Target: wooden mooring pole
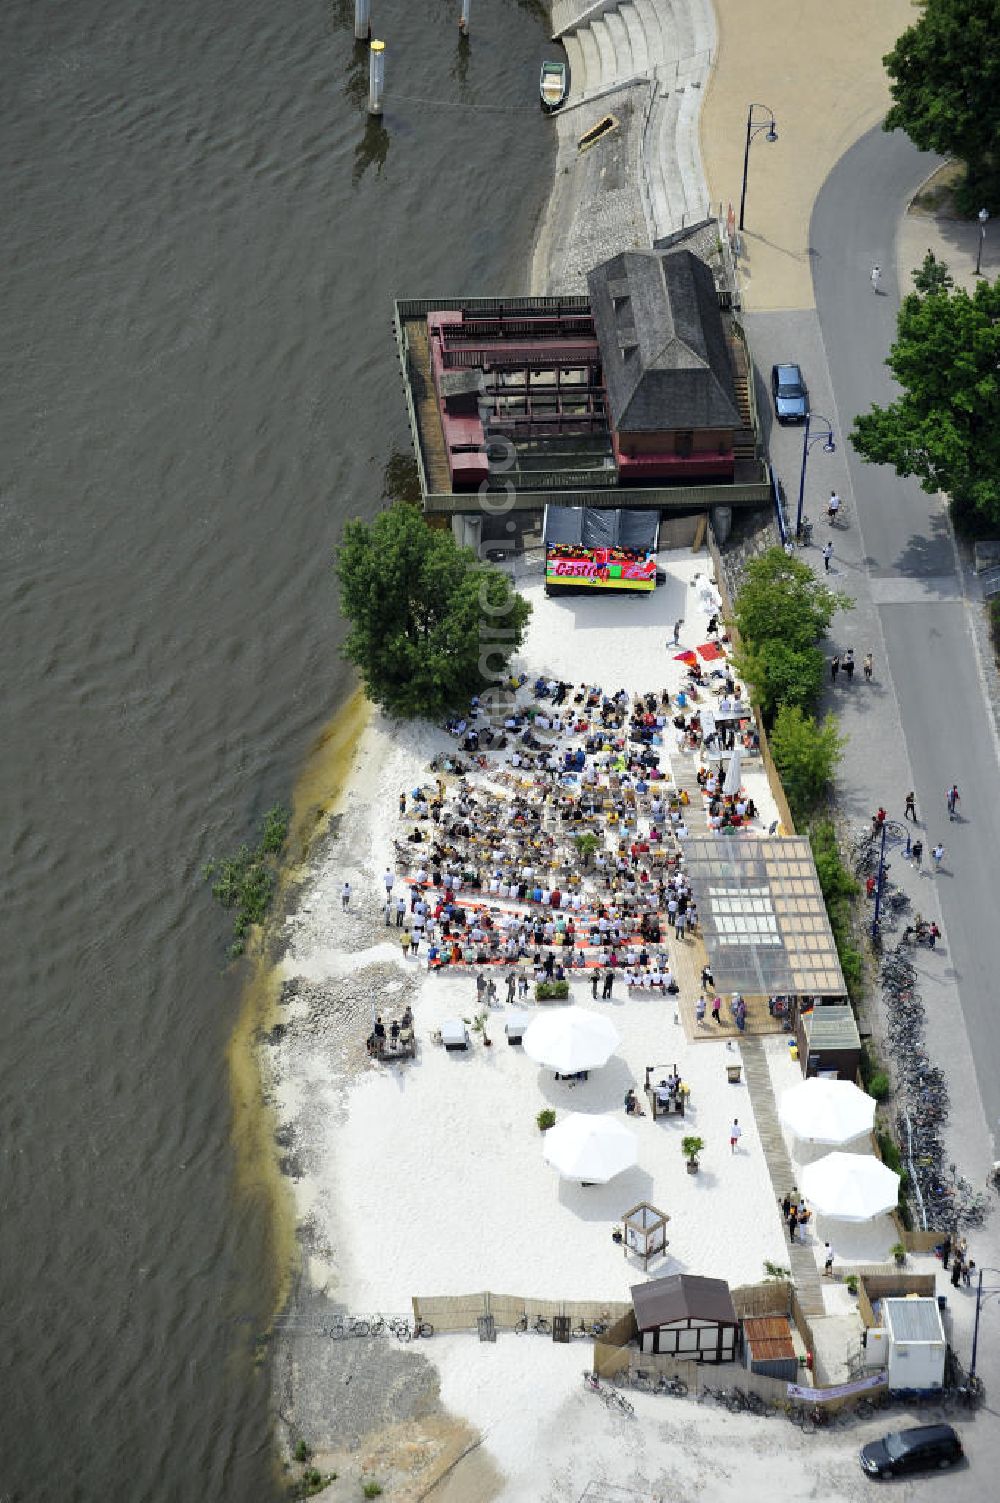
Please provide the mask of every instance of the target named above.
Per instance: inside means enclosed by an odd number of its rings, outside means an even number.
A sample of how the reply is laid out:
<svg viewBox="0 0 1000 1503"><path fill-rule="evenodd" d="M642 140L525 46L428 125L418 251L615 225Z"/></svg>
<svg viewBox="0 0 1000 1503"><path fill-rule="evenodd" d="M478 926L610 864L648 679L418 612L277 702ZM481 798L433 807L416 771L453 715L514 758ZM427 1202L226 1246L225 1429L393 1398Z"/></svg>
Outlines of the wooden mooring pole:
<svg viewBox="0 0 1000 1503"><path fill-rule="evenodd" d="M382 113L382 103L384 79L384 64L385 44L380 40L372 40L370 47L370 64L368 114L379 117Z"/></svg>
<svg viewBox="0 0 1000 1503"><path fill-rule="evenodd" d="M371 35L371 0L355 0L355 40L368 40Z"/></svg>
<svg viewBox="0 0 1000 1503"><path fill-rule="evenodd" d="M460 33L464 36L468 36L469 32L470 24L471 0L462 0L461 17L460 15L459 26Z"/></svg>

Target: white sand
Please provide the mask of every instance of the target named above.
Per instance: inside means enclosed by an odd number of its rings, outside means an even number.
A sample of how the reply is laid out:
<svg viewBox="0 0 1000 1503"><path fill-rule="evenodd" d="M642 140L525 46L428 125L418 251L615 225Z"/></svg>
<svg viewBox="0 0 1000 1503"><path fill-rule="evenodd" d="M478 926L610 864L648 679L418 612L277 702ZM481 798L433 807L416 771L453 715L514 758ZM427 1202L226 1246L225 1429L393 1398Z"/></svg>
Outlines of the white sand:
<svg viewBox="0 0 1000 1503"><path fill-rule="evenodd" d="M585 982L573 982L573 1002L611 1016L622 1037L616 1054L583 1084L560 1082L504 1040L502 1006L490 1015L491 1049L477 1039L466 1054L447 1054L430 1036L447 1016L473 1016L476 988L470 975L428 975L420 962L402 960L397 931L379 928L382 870L391 863L398 793L428 780L427 763L436 750L455 748L452 737L425 726L390 727L377 715L359 747L338 836L320 858L288 929L285 977L355 987L350 1006L319 1017L302 996L287 1005L287 1037L274 1051L274 1092L280 1121L294 1125L306 1173L294 1183L298 1209L329 1256L313 1258L311 1277L352 1312L407 1312L412 1296L492 1291L552 1300L620 1300L643 1278L685 1271L749 1284L762 1278L764 1259L786 1263L785 1239L745 1085L729 1085L725 1068L739 1053L713 1041L687 1044L670 999L649 992L595 1003ZM439 1370L444 1404L483 1430L485 1446L506 1475L506 1499L577 1498L593 1479L635 1483L631 1497L729 1497L735 1475L747 1497L771 1496L770 1450L777 1444L800 1452L799 1438L720 1413L635 1395L649 1422L622 1427L580 1384L588 1344L560 1348L539 1337L502 1334L495 1346L457 1335L420 1344ZM679 687L685 670L665 644L682 613L681 647L700 645L714 599L697 597L705 562L686 553L664 560L673 582L649 598L545 598L539 584L525 589L536 608L522 660L526 670L630 691ZM627 1119L640 1144L637 1166L603 1187L567 1183L543 1162L537 1111L621 1111L627 1086L642 1087L646 1064L662 1075L675 1063L691 1091L688 1117ZM398 1067L371 1063L358 1050L376 1005L391 1018L406 987L415 1012L418 1058ZM670 1215L668 1253L645 1273L611 1238L612 1226L638 1200L649 1200ZM781 1488L785 1497L814 1495L823 1443L810 1440ZM706 1140L698 1175L687 1174L679 1142L688 1131ZM767 822L774 810L763 773L751 768L744 779ZM381 965L378 993L358 999L371 965ZM339 894L345 876L355 885L351 912L342 913ZM743 1130L738 1152L730 1153L729 1126L735 1115ZM785 1066L778 1043L770 1052L777 1082ZM853 1495L839 1491L826 1470L825 1498Z"/></svg>

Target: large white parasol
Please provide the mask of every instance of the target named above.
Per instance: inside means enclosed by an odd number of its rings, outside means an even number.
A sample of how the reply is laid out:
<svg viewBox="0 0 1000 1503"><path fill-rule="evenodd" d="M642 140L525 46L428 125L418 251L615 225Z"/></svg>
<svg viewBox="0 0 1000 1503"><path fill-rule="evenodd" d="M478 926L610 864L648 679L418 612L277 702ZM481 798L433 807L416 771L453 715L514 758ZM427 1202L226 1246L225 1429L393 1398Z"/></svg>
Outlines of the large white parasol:
<svg viewBox="0 0 1000 1503"><path fill-rule="evenodd" d="M573 1113L545 1133L544 1158L565 1178L591 1183L605 1183L636 1163L638 1154L637 1138L614 1115Z"/></svg>
<svg viewBox="0 0 1000 1503"><path fill-rule="evenodd" d="M779 1105L779 1115L782 1122L803 1142L839 1145L872 1132L876 1104L874 1099L862 1091L851 1081L811 1077L782 1093Z"/></svg>
<svg viewBox="0 0 1000 1503"><path fill-rule="evenodd" d="M799 1178L801 1193L820 1215L851 1222L867 1221L894 1209L897 1205L900 1177L871 1155L833 1152L801 1170Z"/></svg>
<svg viewBox="0 0 1000 1503"><path fill-rule="evenodd" d="M611 1021L598 1014L571 1006L538 1017L531 1022L523 1036L523 1050L531 1059L565 1076L604 1065L619 1043L619 1034Z"/></svg>
<svg viewBox="0 0 1000 1503"><path fill-rule="evenodd" d="M741 750L739 744L735 744L731 754L723 785L723 793L727 796L736 796L740 791L742 783Z"/></svg>

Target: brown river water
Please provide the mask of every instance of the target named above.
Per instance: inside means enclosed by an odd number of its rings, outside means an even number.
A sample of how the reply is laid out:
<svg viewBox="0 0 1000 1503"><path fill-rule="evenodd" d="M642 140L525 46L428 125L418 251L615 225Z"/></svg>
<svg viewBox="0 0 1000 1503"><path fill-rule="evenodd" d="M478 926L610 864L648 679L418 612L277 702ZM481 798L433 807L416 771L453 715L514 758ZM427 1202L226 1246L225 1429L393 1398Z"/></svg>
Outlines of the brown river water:
<svg viewBox="0 0 1000 1503"><path fill-rule="evenodd" d="M352 685L337 652L341 632L329 564L345 517L377 509L386 457L408 439L390 324L392 296L526 290L528 249L551 176L555 137L536 105L546 15L532 0L477 0L468 52L457 41L458 0L373 0L376 29L388 42L384 126L365 129L366 59L354 51L352 0L73 0L6 0L0 11L2 250L0 257L0 649L2 680L4 1030L0 1062L0 1503L274 1499L266 1372L253 1368L253 1336L267 1320L277 1278L266 1206L240 1189L225 1050L240 1008L241 975L223 970L228 928L201 881L203 862L246 839L269 804L287 799L314 739Z"/></svg>

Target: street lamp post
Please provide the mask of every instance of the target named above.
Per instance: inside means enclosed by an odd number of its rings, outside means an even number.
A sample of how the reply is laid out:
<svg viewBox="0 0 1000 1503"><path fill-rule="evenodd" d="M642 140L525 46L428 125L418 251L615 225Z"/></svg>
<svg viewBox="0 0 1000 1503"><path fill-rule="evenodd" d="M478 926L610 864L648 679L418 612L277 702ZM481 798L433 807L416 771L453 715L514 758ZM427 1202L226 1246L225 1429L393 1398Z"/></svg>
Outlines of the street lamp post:
<svg viewBox="0 0 1000 1503"><path fill-rule="evenodd" d="M979 235L975 273L977 277L981 275L981 262L985 239L987 223L990 217L987 209L983 206L978 213Z"/></svg>
<svg viewBox="0 0 1000 1503"><path fill-rule="evenodd" d="M766 105L752 103L748 110L739 221L739 230L743 231L748 172L749 151L752 139L766 129L768 142L773 144L778 139L774 114ZM754 110L766 111L768 120L754 122Z"/></svg>
<svg viewBox="0 0 1000 1503"><path fill-rule="evenodd" d="M983 1290L983 1276L985 1272L1000 1274L1000 1269L989 1267L981 1267L978 1273L975 1318L970 1365L967 1382L971 1387L976 1375L976 1366L981 1308L987 1298L1000 1296L1000 1287Z"/></svg>
<svg viewBox="0 0 1000 1503"><path fill-rule="evenodd" d="M827 454L835 453L836 446L833 437L832 424L822 415L809 413L806 417L804 432L800 479L796 519L796 538L801 537L805 484L808 455L813 444L822 441L824 450ZM826 424L826 432L810 436L811 426L815 420Z"/></svg>

